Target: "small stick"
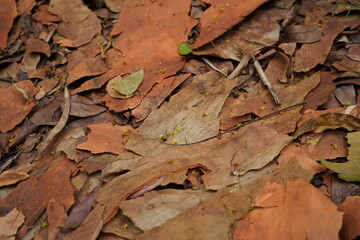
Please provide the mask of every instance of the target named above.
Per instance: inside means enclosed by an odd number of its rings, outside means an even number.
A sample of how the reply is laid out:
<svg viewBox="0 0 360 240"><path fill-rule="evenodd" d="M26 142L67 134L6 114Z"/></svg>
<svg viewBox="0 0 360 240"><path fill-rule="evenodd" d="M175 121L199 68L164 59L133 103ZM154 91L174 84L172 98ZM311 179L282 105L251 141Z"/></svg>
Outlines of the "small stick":
<svg viewBox="0 0 360 240"><path fill-rule="evenodd" d="M226 73L219 69L214 66L209 60L205 58L201 58L204 62L208 64L211 68L222 74L226 77L228 77L228 75Z"/></svg>
<svg viewBox="0 0 360 240"><path fill-rule="evenodd" d="M163 143L163 144L175 146L186 146L200 143L205 142L212 139L220 137L224 134L237 130L252 123L268 118L274 115L291 109L302 105L306 104L306 102L301 102L287 107L280 110L275 111L262 117L260 117L251 121L247 122L243 124L239 123L235 125L235 126L219 132L217 135L213 136L207 138L196 142L183 144L173 144Z"/></svg>
<svg viewBox="0 0 360 240"><path fill-rule="evenodd" d="M253 57L254 62L254 66L258 73L260 78L264 84L266 86L267 86L270 92L274 99L274 100L277 105L281 105L281 103L279 97L278 97L274 88L269 81L264 72L258 60Z"/></svg>
<svg viewBox="0 0 360 240"><path fill-rule="evenodd" d="M233 71L228 77L229 80L231 80L238 76L241 71L248 65L248 59L249 61L248 57L244 54L244 55L237 66Z"/></svg>

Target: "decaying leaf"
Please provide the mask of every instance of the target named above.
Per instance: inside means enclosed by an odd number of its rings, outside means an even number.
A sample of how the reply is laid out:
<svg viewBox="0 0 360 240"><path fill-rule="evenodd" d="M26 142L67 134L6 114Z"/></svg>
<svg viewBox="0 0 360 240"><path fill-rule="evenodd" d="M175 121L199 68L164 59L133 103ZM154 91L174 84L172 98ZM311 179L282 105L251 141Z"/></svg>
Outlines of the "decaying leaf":
<svg viewBox="0 0 360 240"><path fill-rule="evenodd" d="M342 163L333 163L326 160L321 161L326 167L339 174L339 178L340 178L346 181L355 181L359 182L360 180L360 131L349 133L348 133L346 137L348 140L348 144L350 145L347 160L348 158L348 162Z"/></svg>

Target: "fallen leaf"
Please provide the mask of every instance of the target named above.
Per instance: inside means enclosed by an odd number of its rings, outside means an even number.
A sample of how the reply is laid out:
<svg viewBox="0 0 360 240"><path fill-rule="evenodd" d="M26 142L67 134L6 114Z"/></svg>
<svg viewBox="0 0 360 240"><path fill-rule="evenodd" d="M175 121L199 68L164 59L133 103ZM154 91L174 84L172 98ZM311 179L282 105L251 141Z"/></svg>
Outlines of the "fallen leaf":
<svg viewBox="0 0 360 240"><path fill-rule="evenodd" d="M0 8L0 22L2 23L0 29L0 48L4 49L7 47L8 33L9 33L15 18L18 14L15 0L4 0Z"/></svg>
<svg viewBox="0 0 360 240"><path fill-rule="evenodd" d="M319 41L322 36L322 32L320 28L318 26L310 25L291 25L284 27L285 37L284 35L285 41L301 43L311 43Z"/></svg>
<svg viewBox="0 0 360 240"><path fill-rule="evenodd" d="M247 216L236 224L233 239L278 239L287 238L292 239L296 238L301 239L338 239L338 233L341 227L342 217L342 213L337 211L337 206L319 191L311 185L303 180L289 181L286 186L274 183L267 183L262 191L256 198L252 204L254 208ZM322 225L314 224L320 221Z"/></svg>
<svg viewBox="0 0 360 240"><path fill-rule="evenodd" d="M40 53L44 54L48 57L50 57L51 53L50 45L46 42L40 39L31 38L27 41L26 45L26 49L27 53Z"/></svg>
<svg viewBox="0 0 360 240"><path fill-rule="evenodd" d="M80 22L84 20L90 16L91 12L91 10L86 7L81 0L51 0L48 8L49 12L50 12L59 16L65 23L72 22Z"/></svg>
<svg viewBox="0 0 360 240"><path fill-rule="evenodd" d="M125 0L105 0L105 3L108 8L113 12L121 12L122 9L125 5Z"/></svg>
<svg viewBox="0 0 360 240"><path fill-rule="evenodd" d="M167 189L165 190L148 192L142 197L125 201L120 204L123 214L129 217L134 223L138 227L142 230L145 231L161 225L169 219L175 217L184 211L206 199L212 196L214 193L202 190L177 190Z"/></svg>
<svg viewBox="0 0 360 240"><path fill-rule="evenodd" d="M360 203L360 196L354 196L352 197L347 197L345 201L340 205L339 206L339 210L343 212L344 212L343 220L343 224L340 233L340 238L346 240L356 239L356 237L360 235L360 215L358 209L358 207Z"/></svg>
<svg viewBox="0 0 360 240"><path fill-rule="evenodd" d="M46 214L49 226L48 225L47 231L48 239L53 239L55 240L62 227L64 226L64 223L67 216L64 206L54 199L51 199L46 209Z"/></svg>
<svg viewBox="0 0 360 240"><path fill-rule="evenodd" d="M124 149L123 145L130 134L133 130L133 128L129 126L124 126L114 125L110 123L103 124L99 124L89 125L88 128L92 130L87 137L87 141L81 144L77 145L78 149L86 150L90 151L95 154L100 153L106 152L111 153L118 154Z"/></svg>
<svg viewBox="0 0 360 240"><path fill-rule="evenodd" d="M14 184L29 177L29 176L30 175L23 171L15 170L10 169L0 174L0 187L1 187Z"/></svg>
<svg viewBox="0 0 360 240"><path fill-rule="evenodd" d="M348 139L348 143L350 146L348 150L349 152L347 159L348 159L348 162L342 163L333 163L326 160L322 160L321 162L328 168L337 173L338 173L339 178L349 182L351 181L355 181L359 182L360 180L360 160L359 162L360 154L360 131L356 131L358 132L352 132L347 134L346 138Z"/></svg>
<svg viewBox="0 0 360 240"><path fill-rule="evenodd" d="M75 95L70 97L71 105L70 114L71 116L84 117L88 117L96 115L105 111L106 111L106 108L102 106L94 104L89 98L83 96L77 95Z"/></svg>
<svg viewBox="0 0 360 240"><path fill-rule="evenodd" d="M100 57L96 57L98 58L85 58L81 61L78 63L69 64L65 69L65 70L69 75L66 81L68 85L83 77L100 75L100 74L104 73L107 69L100 59Z"/></svg>
<svg viewBox="0 0 360 240"><path fill-rule="evenodd" d="M15 240L15 236L19 227L24 223L25 219L24 215L15 208L8 213L4 216L0 217L0 227L1 225L0 234L0 238L6 240Z"/></svg>
<svg viewBox="0 0 360 240"><path fill-rule="evenodd" d="M0 131L3 133L13 129L17 125L28 115L31 110L35 105L33 102L27 103L27 101L21 92L16 89L15 86L12 86L8 88L0 88ZM16 83L16 86L26 92L29 98L32 99L38 90L34 87L32 81L27 80Z"/></svg>
<svg viewBox="0 0 360 240"><path fill-rule="evenodd" d="M336 86L334 82L332 77L331 72L320 72L320 81L319 85L308 94L305 99L306 103L304 106L303 111L308 110L306 109L311 109L315 110L315 109L323 104L327 101L328 101L330 95L336 88Z"/></svg>
<svg viewBox="0 0 360 240"><path fill-rule="evenodd" d="M242 21L248 15L262 4L266 2L266 0L248 1L243 1L241 4L235 0L230 0L225 2L217 0L207 0L206 3L210 4L210 7L205 11L200 20L201 24L200 34L195 43L193 48L198 48L210 42L221 35L234 26Z"/></svg>
<svg viewBox="0 0 360 240"><path fill-rule="evenodd" d="M58 22L61 21L61 18L60 18L56 15L50 13L48 9L48 5L40 5L39 7L40 11L35 14L34 15L34 19L35 19L45 25L55 25L57 21Z"/></svg>
<svg viewBox="0 0 360 240"><path fill-rule="evenodd" d="M135 72L131 74L127 77L119 81L114 88L115 90L126 97L131 96L138 88L142 82L144 78L144 69L142 69L140 70Z"/></svg>

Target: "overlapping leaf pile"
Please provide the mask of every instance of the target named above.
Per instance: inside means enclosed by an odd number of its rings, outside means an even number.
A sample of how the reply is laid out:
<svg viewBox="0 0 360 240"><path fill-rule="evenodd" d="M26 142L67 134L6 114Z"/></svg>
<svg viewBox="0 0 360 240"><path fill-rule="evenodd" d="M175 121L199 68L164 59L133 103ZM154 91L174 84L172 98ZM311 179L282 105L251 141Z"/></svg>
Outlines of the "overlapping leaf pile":
<svg viewBox="0 0 360 240"><path fill-rule="evenodd" d="M32 0L6 0L0 7L0 137L0 237L6 239L285 239L352 239L360 235L359 192L360 166L359 162L360 100L359 76L360 70L359 1L301 1L289 0L225 1L107 0L101 1L61 0L38 1Z"/></svg>

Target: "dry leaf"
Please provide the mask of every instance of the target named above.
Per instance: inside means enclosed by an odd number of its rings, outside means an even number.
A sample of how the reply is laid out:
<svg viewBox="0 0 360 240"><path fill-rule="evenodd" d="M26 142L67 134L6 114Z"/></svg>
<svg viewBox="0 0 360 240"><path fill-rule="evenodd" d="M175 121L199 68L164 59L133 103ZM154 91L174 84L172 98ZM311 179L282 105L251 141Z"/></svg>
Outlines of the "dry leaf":
<svg viewBox="0 0 360 240"><path fill-rule="evenodd" d="M7 47L8 34L13 24L14 18L18 15L17 11L16 2L15 0L3 0L0 9L0 22L2 23L0 27L0 48L4 49L5 48Z"/></svg>
<svg viewBox="0 0 360 240"><path fill-rule="evenodd" d="M129 135L134 131L132 127L128 126L124 126L114 125L110 123L103 124L99 124L89 125L88 128L92 130L87 137L87 141L81 144L77 145L78 149L86 150L90 151L95 154L100 153L106 152L110 153L119 154L123 149L123 145Z"/></svg>
<svg viewBox="0 0 360 240"><path fill-rule="evenodd" d="M286 186L268 182L262 191L256 198L252 204L255 208L243 219L238 222L234 233L234 239L285 239L338 239L338 233L341 227L342 217L342 213L337 211L337 206L319 191L310 184L302 180L295 180L297 181L288 182ZM315 224L321 221L321 224Z"/></svg>
<svg viewBox="0 0 360 240"><path fill-rule="evenodd" d="M25 219L24 215L15 208L13 210L8 213L4 216L0 217L0 227L1 225L0 232L0 239L9 240L15 240L15 236L19 227L24 223Z"/></svg>
<svg viewBox="0 0 360 240"><path fill-rule="evenodd" d="M29 176L30 175L23 171L15 170L10 169L0 174L0 187L1 187L14 184L29 177Z"/></svg>
<svg viewBox="0 0 360 240"><path fill-rule="evenodd" d="M0 131L4 133L11 130L23 120L28 114L35 105L33 102L28 103L28 99L25 98L21 91L17 90L14 85L8 88L0 88ZM16 87L26 92L26 93L31 101L34 96L38 90L34 87L32 81L27 80L16 83Z"/></svg>
<svg viewBox="0 0 360 240"><path fill-rule="evenodd" d="M348 240L354 239L358 236L360 235L360 213L358 209L360 202L360 196L355 196L353 197L347 197L345 201L340 205L339 206L339 210L343 212L344 212L343 220L343 224L341 229L340 234L341 239Z"/></svg>

